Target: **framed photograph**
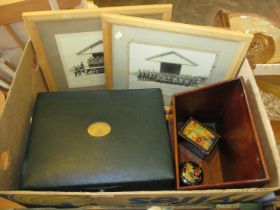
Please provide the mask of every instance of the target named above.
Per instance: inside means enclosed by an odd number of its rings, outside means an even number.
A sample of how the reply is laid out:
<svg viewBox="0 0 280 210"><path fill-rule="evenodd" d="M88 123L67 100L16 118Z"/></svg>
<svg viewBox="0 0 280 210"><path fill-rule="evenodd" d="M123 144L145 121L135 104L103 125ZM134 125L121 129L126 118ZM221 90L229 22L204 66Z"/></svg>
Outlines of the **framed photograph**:
<svg viewBox="0 0 280 210"><path fill-rule="evenodd" d="M103 52L103 37L101 19L101 15L105 13L122 14L162 20L170 20L172 12L172 4L158 4L156 5L148 5L98 8L52 11L45 11L24 13L23 17L36 52L45 80L50 91L61 90L59 91L92 89L105 89L104 57Z"/></svg>
<svg viewBox="0 0 280 210"><path fill-rule="evenodd" d="M218 28L203 26L197 26L178 23L112 14L105 14L102 16L103 22L104 56L105 60L106 78L106 85L108 89L122 89L161 88L164 96L164 101L165 105L169 105L173 94L214 82L234 77L237 73L240 66L245 56L252 39L252 35L227 30Z"/></svg>

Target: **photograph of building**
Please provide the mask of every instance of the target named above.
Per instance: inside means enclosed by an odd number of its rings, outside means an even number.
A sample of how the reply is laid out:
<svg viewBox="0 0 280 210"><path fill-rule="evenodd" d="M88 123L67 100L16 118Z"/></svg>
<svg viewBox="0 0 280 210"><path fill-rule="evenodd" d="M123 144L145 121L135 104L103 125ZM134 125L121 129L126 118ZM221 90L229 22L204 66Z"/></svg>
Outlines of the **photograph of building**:
<svg viewBox="0 0 280 210"><path fill-rule="evenodd" d="M158 62L160 66L159 67L159 71L151 70L144 70L146 69L141 70L139 69L137 77L137 81L151 81L160 83L164 83L183 86L192 87L196 87L202 84L207 78L199 76L191 76L187 74L187 70L183 70L186 72L183 72L182 67L184 65L192 67L199 65L194 62L180 54L175 51L169 51L144 59L147 61Z"/></svg>
<svg viewBox="0 0 280 210"><path fill-rule="evenodd" d="M128 84L130 89L151 88L161 88L164 95L170 98L173 94L192 88L198 87L204 85L207 81L211 72L214 67L214 62L216 57L216 53L208 53L187 49L183 49L175 47L169 47L131 42L129 48L129 80Z"/></svg>
<svg viewBox="0 0 280 210"><path fill-rule="evenodd" d="M103 40L101 31L94 31L90 32L71 33L63 34L59 34L55 35L57 45L64 71L65 75L69 88L77 88L84 87L105 85L104 63L103 46Z"/></svg>
<svg viewBox="0 0 280 210"><path fill-rule="evenodd" d="M77 52L77 56L79 57L80 63L76 65L73 66L73 72L75 76L76 77L84 75L97 74L104 73L104 55L102 51L103 47L99 45L103 45L103 40L99 40L88 46Z"/></svg>

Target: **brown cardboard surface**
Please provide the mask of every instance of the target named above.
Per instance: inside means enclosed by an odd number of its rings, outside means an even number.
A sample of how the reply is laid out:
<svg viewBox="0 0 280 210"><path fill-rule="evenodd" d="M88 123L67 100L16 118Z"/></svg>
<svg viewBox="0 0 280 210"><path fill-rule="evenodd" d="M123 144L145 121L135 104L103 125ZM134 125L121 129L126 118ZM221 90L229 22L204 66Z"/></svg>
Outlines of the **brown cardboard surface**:
<svg viewBox="0 0 280 210"><path fill-rule="evenodd" d="M29 44L26 48L18 68L17 73L13 82L13 88L11 88L6 100L5 105L1 113L0 120L0 125L1 129L0 136L0 152L8 151L10 154L10 165L8 169L4 172L0 171L0 184L2 189L15 189L18 185L21 166L25 148L25 142L26 138L23 138L27 135L28 129L28 122L30 114L32 110L32 104L34 99L34 95L32 93L32 78L33 60L34 54L32 46Z"/></svg>
<svg viewBox="0 0 280 210"><path fill-rule="evenodd" d="M33 61L34 51L30 42L26 47L25 52L20 64L11 90L9 94L3 111L0 117L0 126L1 130L0 137L0 152L7 149L11 154L11 162L7 172L0 171L0 196L7 198L23 205L42 206L68 207L79 206L129 206L134 207L158 205L182 206L193 205L214 206L219 203L246 202L253 201L280 188L279 177L279 166L280 162L273 132L268 118L261 100L259 91L250 68L247 61L244 62L239 74L239 76L243 76L248 94L248 99L253 111L253 115L256 121L256 126L259 133L261 142L268 165L268 170L272 181L263 188L254 188L218 190L170 191L151 191L129 192L100 192L96 193L86 192L61 192L23 191L17 190L18 186L23 155L25 148L27 132L36 92L46 91L44 83L39 71L34 71Z"/></svg>
<svg viewBox="0 0 280 210"><path fill-rule="evenodd" d="M263 149L266 160L267 160L269 173L272 180L266 187L278 187L279 189L280 184L279 171L280 167L279 156L277 151L277 147L274 134L271 125L261 98L261 96L255 79L247 61L246 60L240 70L239 75L244 77L247 93L248 91L248 101L251 107L251 110L255 120L256 126Z"/></svg>

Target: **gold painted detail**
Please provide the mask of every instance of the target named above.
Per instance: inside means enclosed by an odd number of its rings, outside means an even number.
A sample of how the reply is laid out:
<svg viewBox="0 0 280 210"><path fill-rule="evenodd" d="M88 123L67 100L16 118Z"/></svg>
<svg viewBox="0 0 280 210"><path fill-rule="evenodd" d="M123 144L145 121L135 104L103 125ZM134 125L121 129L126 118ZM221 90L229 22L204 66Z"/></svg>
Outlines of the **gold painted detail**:
<svg viewBox="0 0 280 210"><path fill-rule="evenodd" d="M88 134L94 137L102 137L108 135L111 131L111 127L108 123L104 122L96 122L91 124L90 124L87 130Z"/></svg>
<svg viewBox="0 0 280 210"><path fill-rule="evenodd" d="M165 116L165 120L168 121L172 119L173 113L173 107L171 106L164 106Z"/></svg>

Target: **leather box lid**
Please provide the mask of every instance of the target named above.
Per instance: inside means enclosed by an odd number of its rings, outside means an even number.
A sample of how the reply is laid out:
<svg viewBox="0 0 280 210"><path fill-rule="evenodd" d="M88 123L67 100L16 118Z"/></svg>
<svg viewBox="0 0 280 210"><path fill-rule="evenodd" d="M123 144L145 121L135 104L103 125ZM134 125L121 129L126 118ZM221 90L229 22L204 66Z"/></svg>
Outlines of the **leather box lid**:
<svg viewBox="0 0 280 210"><path fill-rule="evenodd" d="M141 90L124 90L69 92L40 93L37 98L29 137L29 141L24 163L22 181L22 189L65 189L69 188L88 189L92 187L102 188L106 186L124 190L123 186L137 190L137 183L152 185L155 182L164 183L170 186L174 179L174 175L170 145L163 109L162 95L160 89L145 89ZM111 131L108 135L101 137L91 137L87 131L89 125L95 122L107 122L111 127ZM161 187L156 185L155 190Z"/></svg>

